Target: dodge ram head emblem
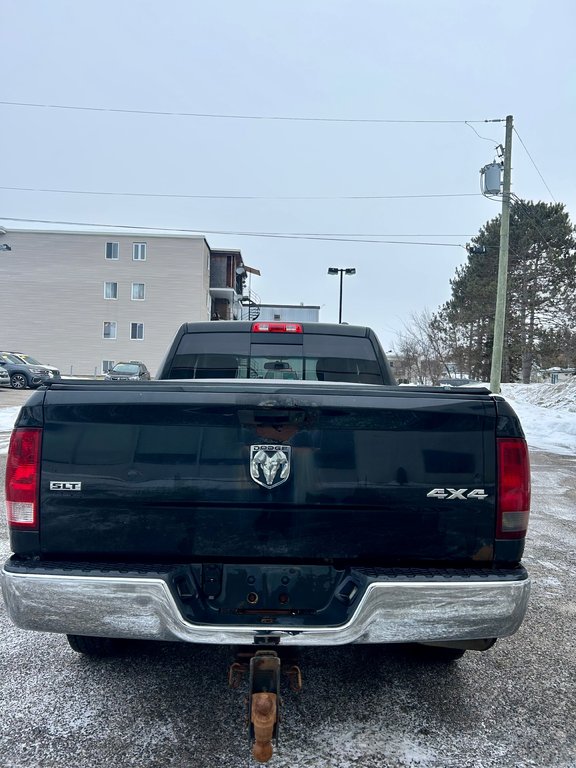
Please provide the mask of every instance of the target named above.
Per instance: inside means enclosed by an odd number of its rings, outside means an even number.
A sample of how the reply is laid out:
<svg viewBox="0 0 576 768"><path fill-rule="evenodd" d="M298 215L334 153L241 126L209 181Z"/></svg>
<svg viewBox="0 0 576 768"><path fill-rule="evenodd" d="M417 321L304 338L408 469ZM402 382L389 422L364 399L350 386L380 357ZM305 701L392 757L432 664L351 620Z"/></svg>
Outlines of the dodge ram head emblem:
<svg viewBox="0 0 576 768"><path fill-rule="evenodd" d="M291 463L291 447L282 445L258 444L250 446L250 473L253 480L264 487L270 489L278 486L287 481L290 475Z"/></svg>

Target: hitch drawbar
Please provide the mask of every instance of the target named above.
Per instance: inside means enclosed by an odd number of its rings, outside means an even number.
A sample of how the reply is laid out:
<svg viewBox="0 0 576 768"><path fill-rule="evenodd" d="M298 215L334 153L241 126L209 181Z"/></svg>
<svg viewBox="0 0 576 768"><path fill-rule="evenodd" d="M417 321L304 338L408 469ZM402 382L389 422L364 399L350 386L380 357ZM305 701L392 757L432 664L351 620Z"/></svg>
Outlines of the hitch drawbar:
<svg viewBox="0 0 576 768"><path fill-rule="evenodd" d="M281 671L289 677L290 686L293 691L299 691L302 686L301 672L298 666L292 663L286 664L282 669L282 660L275 650L259 650L253 653L238 653L236 662L231 665L229 672L229 685L235 689L239 686L247 671L249 672L249 687L247 704L248 710L248 729L249 741L254 759L262 763L268 762L273 754L273 744L277 747L281 704L280 691Z"/></svg>

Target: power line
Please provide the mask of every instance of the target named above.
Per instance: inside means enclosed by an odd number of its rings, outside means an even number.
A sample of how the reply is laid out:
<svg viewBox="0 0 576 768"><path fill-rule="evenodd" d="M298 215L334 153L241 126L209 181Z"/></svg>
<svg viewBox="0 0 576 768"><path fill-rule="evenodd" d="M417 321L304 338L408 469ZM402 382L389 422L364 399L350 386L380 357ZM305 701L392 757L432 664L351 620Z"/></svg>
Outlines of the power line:
<svg viewBox="0 0 576 768"><path fill-rule="evenodd" d="M487 137L481 136L475 128L471 125L469 121L465 121L465 123L468 127L472 129L477 136L479 138L483 140L488 141L494 145L498 145L499 142L493 139ZM487 122L489 121L484 121ZM493 122L495 121L490 121Z"/></svg>
<svg viewBox="0 0 576 768"><path fill-rule="evenodd" d="M529 158L549 193L555 203L558 203L554 196L539 169L523 141L515 127L514 126L514 131Z"/></svg>
<svg viewBox="0 0 576 768"><path fill-rule="evenodd" d="M413 195L377 195L289 196L237 195L174 194L170 193L159 193L82 190L9 186L0 186L1 190L30 192L104 196L115 196L153 198L188 199L242 200L314 201L331 200L370 200L403 199L450 198L465 197L480 197L480 193L419 194Z"/></svg>
<svg viewBox="0 0 576 768"><path fill-rule="evenodd" d="M350 237L369 238L412 237L442 237L461 238L474 237L474 235L466 234L432 233L412 233L408 234L378 233L341 233L333 232L329 233L321 232L296 232L292 233L277 233L281 234L300 237Z"/></svg>
<svg viewBox="0 0 576 768"><path fill-rule="evenodd" d="M0 105L36 108L131 114L162 116L191 117L196 118L246 120L310 122L343 123L407 124L462 124L496 122L501 122L503 119L481 120L411 119L356 118L314 117L279 115L234 114L152 110L85 106L9 101L0 101Z"/></svg>
<svg viewBox="0 0 576 768"><path fill-rule="evenodd" d="M284 239L320 241L404 245L466 248L465 246L455 243L378 239L359 238L335 235L313 235L293 233L261 232L225 230L176 228L141 226L120 224L51 220L46 220L5 216L0 217L0 221L42 224L53 224L71 226L103 227L109 229L125 229L129 230L174 233L183 233L201 235L207 234Z"/></svg>

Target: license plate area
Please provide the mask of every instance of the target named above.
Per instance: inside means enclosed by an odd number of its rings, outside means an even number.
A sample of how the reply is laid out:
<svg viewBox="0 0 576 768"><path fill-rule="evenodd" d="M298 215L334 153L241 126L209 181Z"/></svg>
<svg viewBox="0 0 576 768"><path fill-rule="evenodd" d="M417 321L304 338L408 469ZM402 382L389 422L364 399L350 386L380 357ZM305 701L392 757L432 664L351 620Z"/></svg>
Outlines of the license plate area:
<svg viewBox="0 0 576 768"><path fill-rule="evenodd" d="M325 565L292 565L224 564L211 563L191 566L187 573L181 573L174 583L184 616L196 622L237 624L282 624L321 623L338 624L346 621L349 609L363 591L364 579L350 575L349 569L340 569Z"/></svg>

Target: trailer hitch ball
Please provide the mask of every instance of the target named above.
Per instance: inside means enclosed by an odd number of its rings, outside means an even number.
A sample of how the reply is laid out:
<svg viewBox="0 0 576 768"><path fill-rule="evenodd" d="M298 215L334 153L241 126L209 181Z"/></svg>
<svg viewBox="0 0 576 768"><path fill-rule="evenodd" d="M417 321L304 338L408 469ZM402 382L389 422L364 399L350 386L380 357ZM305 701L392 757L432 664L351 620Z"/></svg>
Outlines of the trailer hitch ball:
<svg viewBox="0 0 576 768"><path fill-rule="evenodd" d="M273 746L278 744L278 733L282 702L280 691L281 657L275 651L268 648L254 651L239 651L236 656L237 660L229 668L229 685L236 689L249 669L249 692L247 700L248 710L248 737L254 759L262 764L268 762L273 754ZM302 689L302 679L300 669L295 663L283 670L288 677L291 689L296 692ZM272 638L267 636L268 642ZM284 656L284 662L288 657Z"/></svg>
<svg viewBox="0 0 576 768"><path fill-rule="evenodd" d="M273 753L272 742L277 721L277 695L269 692L252 693L251 719L254 735L254 741L252 749L252 753L255 760L263 763L270 760Z"/></svg>
<svg viewBox="0 0 576 768"><path fill-rule="evenodd" d="M280 681L280 674L281 660L274 650L258 650L250 660L249 697L249 740L252 746L253 757L258 761L264 763L271 759L273 752L273 743L277 744L278 737Z"/></svg>

